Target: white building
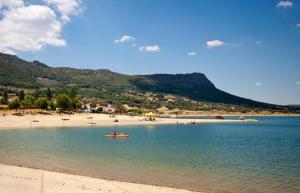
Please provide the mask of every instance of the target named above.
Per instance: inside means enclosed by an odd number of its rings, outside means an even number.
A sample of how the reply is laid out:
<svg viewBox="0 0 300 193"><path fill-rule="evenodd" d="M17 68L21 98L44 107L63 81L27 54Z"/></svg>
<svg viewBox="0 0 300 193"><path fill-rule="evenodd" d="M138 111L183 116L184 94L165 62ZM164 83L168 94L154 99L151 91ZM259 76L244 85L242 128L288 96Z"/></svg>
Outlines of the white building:
<svg viewBox="0 0 300 193"><path fill-rule="evenodd" d="M102 106L102 111L106 113L114 113L116 110L115 106L114 108L113 105L109 104L106 106Z"/></svg>

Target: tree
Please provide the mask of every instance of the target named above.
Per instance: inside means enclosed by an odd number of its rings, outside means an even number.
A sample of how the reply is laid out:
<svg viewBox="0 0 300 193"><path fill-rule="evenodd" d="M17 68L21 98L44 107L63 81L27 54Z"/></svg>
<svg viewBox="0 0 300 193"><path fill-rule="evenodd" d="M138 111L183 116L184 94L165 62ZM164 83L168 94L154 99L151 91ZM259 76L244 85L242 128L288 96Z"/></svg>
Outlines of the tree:
<svg viewBox="0 0 300 193"><path fill-rule="evenodd" d="M21 107L26 108L32 108L34 105L34 97L30 95L27 95L23 101L21 101Z"/></svg>
<svg viewBox="0 0 300 193"><path fill-rule="evenodd" d="M46 95L47 99L50 100L53 98L53 94L52 90L48 87L47 86Z"/></svg>
<svg viewBox="0 0 300 193"><path fill-rule="evenodd" d="M49 106L51 110L55 110L56 108L55 104L51 99L49 102Z"/></svg>
<svg viewBox="0 0 300 193"><path fill-rule="evenodd" d="M4 91L3 94L1 101L2 104L8 104L8 95L7 91Z"/></svg>
<svg viewBox="0 0 300 193"><path fill-rule="evenodd" d="M77 95L77 89L74 87L72 87L70 91L70 92L69 96L73 99L75 99Z"/></svg>
<svg viewBox="0 0 300 193"><path fill-rule="evenodd" d="M38 90L35 90L35 92L33 94L34 99L37 100L39 98L40 94L40 90L36 89Z"/></svg>
<svg viewBox="0 0 300 193"><path fill-rule="evenodd" d="M76 96L75 98L71 98L71 106L73 109L77 109L81 107L81 104L78 98Z"/></svg>
<svg viewBox="0 0 300 193"><path fill-rule="evenodd" d="M22 90L20 91L19 91L18 95L19 101L20 101L24 100L25 96L25 94L23 90Z"/></svg>
<svg viewBox="0 0 300 193"><path fill-rule="evenodd" d="M56 104L58 108L61 108L61 110L69 110L71 107L71 101L70 97L66 94L64 93L60 93L62 94L57 95L56 100Z"/></svg>
<svg viewBox="0 0 300 193"><path fill-rule="evenodd" d="M66 87L62 87L62 88L59 93L62 94L64 94L69 95L68 90L67 91Z"/></svg>
<svg viewBox="0 0 300 193"><path fill-rule="evenodd" d="M19 108L20 108L20 102L18 98L16 98L10 102L9 103L9 107L16 110Z"/></svg>
<svg viewBox="0 0 300 193"><path fill-rule="evenodd" d="M47 110L49 105L49 101L48 101L47 97L41 97L37 99L35 103L37 108Z"/></svg>

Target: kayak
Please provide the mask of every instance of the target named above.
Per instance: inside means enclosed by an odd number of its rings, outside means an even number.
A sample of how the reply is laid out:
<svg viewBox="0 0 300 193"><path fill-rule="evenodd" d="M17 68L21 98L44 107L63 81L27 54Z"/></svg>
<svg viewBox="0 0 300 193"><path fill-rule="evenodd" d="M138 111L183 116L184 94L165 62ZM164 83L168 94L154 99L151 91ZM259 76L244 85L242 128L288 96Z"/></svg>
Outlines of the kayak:
<svg viewBox="0 0 300 193"><path fill-rule="evenodd" d="M128 138L129 136L129 135L122 133L117 133L116 135L114 134L110 134L104 135L105 137L116 138Z"/></svg>

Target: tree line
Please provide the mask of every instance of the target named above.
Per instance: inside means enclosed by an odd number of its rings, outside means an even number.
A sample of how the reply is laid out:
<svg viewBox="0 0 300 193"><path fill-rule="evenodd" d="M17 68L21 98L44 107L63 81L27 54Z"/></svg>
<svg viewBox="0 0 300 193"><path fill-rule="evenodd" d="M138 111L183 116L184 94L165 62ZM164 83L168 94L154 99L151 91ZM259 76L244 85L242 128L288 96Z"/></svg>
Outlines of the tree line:
<svg viewBox="0 0 300 193"><path fill-rule="evenodd" d="M64 111L75 110L81 107L81 104L79 99L77 95L77 91L76 88L71 88L69 89L63 88L55 95L53 91L48 87L45 91L37 91L33 93L29 93L27 94L22 90L21 90L17 93L16 97L10 100L9 101L9 96L7 91L3 91L1 94L2 96L0 102L0 104L8 105L10 109L16 109L16 110L21 108L25 109L29 109L36 108L46 110L57 110L55 109L59 108L59 110Z"/></svg>

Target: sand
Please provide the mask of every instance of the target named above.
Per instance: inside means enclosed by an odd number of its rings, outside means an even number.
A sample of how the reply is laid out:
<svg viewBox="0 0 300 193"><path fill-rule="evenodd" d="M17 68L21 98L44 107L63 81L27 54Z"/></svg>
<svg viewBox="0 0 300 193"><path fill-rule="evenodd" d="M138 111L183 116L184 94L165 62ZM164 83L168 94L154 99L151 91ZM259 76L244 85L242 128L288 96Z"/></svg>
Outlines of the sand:
<svg viewBox="0 0 300 193"><path fill-rule="evenodd" d="M195 193L195 192L186 190L167 187L156 186L150 185L145 185L133 183L113 181L88 177L61 173L35 169L14 166L4 165L0 164L0 192L7 193Z"/></svg>
<svg viewBox="0 0 300 193"><path fill-rule="evenodd" d="M190 124L192 120L198 123L205 123L228 122L242 122L239 120L231 120L227 119L223 120L209 119L182 119L162 118L158 118L154 121L148 121L142 120L146 117L137 117L139 116L132 117L125 115L118 115L114 118L113 118L106 114L86 114L82 113L82 114L63 115L55 114L48 115L38 114L33 117L32 115L26 115L22 116L12 115L0 116L0 129L15 129L38 128L45 128L68 127L91 127L104 126L127 125L148 125L171 124ZM120 122L113 122L116 118Z"/></svg>

